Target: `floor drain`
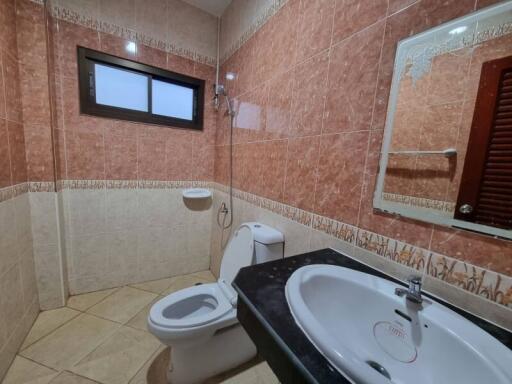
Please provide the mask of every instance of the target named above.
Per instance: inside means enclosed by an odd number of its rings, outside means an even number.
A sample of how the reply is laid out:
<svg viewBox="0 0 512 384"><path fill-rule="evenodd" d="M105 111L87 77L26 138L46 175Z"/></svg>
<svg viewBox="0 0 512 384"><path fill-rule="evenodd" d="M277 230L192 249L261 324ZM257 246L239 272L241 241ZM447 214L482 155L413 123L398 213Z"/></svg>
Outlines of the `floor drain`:
<svg viewBox="0 0 512 384"><path fill-rule="evenodd" d="M378 363L373 361L366 361L367 364L378 372L382 375L386 377L387 379L391 380L391 377L386 369Z"/></svg>

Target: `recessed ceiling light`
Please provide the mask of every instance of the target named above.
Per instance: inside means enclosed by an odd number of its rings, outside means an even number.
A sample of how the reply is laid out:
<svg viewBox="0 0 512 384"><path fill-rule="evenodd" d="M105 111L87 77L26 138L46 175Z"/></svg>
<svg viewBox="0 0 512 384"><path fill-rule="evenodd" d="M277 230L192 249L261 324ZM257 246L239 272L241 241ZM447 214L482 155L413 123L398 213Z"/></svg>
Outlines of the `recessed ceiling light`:
<svg viewBox="0 0 512 384"><path fill-rule="evenodd" d="M226 79L231 81L236 79L236 74L233 72L227 72L226 75Z"/></svg>

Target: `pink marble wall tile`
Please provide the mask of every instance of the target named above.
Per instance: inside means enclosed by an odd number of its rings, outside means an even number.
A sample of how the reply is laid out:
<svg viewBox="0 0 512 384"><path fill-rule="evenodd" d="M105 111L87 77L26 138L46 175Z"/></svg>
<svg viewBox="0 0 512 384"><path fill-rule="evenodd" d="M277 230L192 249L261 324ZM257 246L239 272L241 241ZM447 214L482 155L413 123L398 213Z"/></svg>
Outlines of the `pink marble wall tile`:
<svg viewBox="0 0 512 384"><path fill-rule="evenodd" d="M235 159L235 165L237 160L241 162L240 185L242 190L249 191L254 191L254 194L261 195L265 192L263 181L264 176L263 173L266 168L264 165L266 153L265 155L266 142L259 141L257 142L253 142L239 146L239 153L236 154ZM235 180L238 179L237 173L239 166L234 166Z"/></svg>
<svg viewBox="0 0 512 384"><path fill-rule="evenodd" d="M389 0L388 15L390 15L403 9L404 8L409 6L421 0Z"/></svg>
<svg viewBox="0 0 512 384"><path fill-rule="evenodd" d="M214 165L214 181L226 185L229 183L229 154L230 150L229 146L216 146L215 151L214 158L215 156Z"/></svg>
<svg viewBox="0 0 512 384"><path fill-rule="evenodd" d="M270 80L268 84L268 98L266 114L266 131L269 138L280 138L287 137L290 124L291 114L291 105L293 77L293 70L279 75Z"/></svg>
<svg viewBox="0 0 512 384"><path fill-rule="evenodd" d="M25 144L23 124L11 121L7 121L8 140L10 152L10 159L12 179L13 184L17 184L28 180L27 175Z"/></svg>
<svg viewBox="0 0 512 384"><path fill-rule="evenodd" d="M328 48L331 42L335 5L335 0L312 0L308 1L301 1L299 17L298 37L298 60L302 61Z"/></svg>
<svg viewBox="0 0 512 384"><path fill-rule="evenodd" d="M226 72L234 72L236 76L236 80L234 82L234 89L231 95L236 96L245 93L252 89L254 82L254 68L256 64L255 62L257 59L254 55L254 46L257 39L253 37L242 46L235 54L235 60L233 69L230 65L226 65ZM225 76L220 80L228 87L228 91L230 91L231 84L234 81L226 81Z"/></svg>
<svg viewBox="0 0 512 384"><path fill-rule="evenodd" d="M24 128L28 181L53 181L54 175L52 150L52 140L50 128L46 125L25 125Z"/></svg>
<svg viewBox="0 0 512 384"><path fill-rule="evenodd" d="M504 2L504 0L477 0L476 3L476 9L479 9L496 4L502 2Z"/></svg>
<svg viewBox="0 0 512 384"><path fill-rule="evenodd" d="M283 201L283 194L285 175L287 152L288 140L276 140L272 141L264 142L263 156L258 160L261 164L261 170L262 196L277 201Z"/></svg>
<svg viewBox="0 0 512 384"><path fill-rule="evenodd" d="M137 125L125 122L116 122L113 127L107 128L105 131L105 165L106 179L115 180L115 179L124 180L136 180L138 164L137 159Z"/></svg>
<svg viewBox="0 0 512 384"><path fill-rule="evenodd" d="M212 181L213 179L215 152L215 147L204 141L203 138L195 137L192 153L192 163L190 169L190 180L197 180ZM186 163L187 159L182 159L182 164Z"/></svg>
<svg viewBox="0 0 512 384"><path fill-rule="evenodd" d="M315 187L317 176L316 172L320 154L319 152L320 136L306 137L293 139L289 139L284 194L284 203L309 211L313 211Z"/></svg>
<svg viewBox="0 0 512 384"><path fill-rule="evenodd" d="M63 123L63 128L68 131L77 130L83 130L91 132L103 132L104 129L112 126L113 120L105 118L99 118L81 114L79 104L79 95L78 82L77 78L66 78L62 77L61 80L62 119Z"/></svg>
<svg viewBox="0 0 512 384"><path fill-rule="evenodd" d="M296 137L301 136L316 135L321 133L324 108L327 89L327 72L329 56L327 51L326 51L295 67L294 72L292 106L292 115L290 129L290 136Z"/></svg>
<svg viewBox="0 0 512 384"><path fill-rule="evenodd" d="M81 46L92 49L99 50L100 48L100 44L99 33L91 29L59 20L58 23L58 33L56 34L57 56L58 68L61 75L66 77L75 78L77 77L77 46Z"/></svg>
<svg viewBox="0 0 512 384"><path fill-rule="evenodd" d="M106 33L98 32L100 47L101 52L108 52L109 54L131 60L137 60L138 52L140 45L125 39L115 36L111 34Z"/></svg>
<svg viewBox="0 0 512 384"><path fill-rule="evenodd" d="M333 44L334 44L340 41L386 17L386 14L388 6L388 0L336 0L336 7L334 20L333 37Z"/></svg>
<svg viewBox="0 0 512 384"><path fill-rule="evenodd" d="M2 56L2 63L4 75L5 92L6 116L8 120L19 122L23 122L21 97L20 80L18 62L13 58L11 56L4 53Z"/></svg>
<svg viewBox="0 0 512 384"><path fill-rule="evenodd" d="M364 165L368 147L369 131L363 132L346 133L322 136L320 144L320 156L318 170L318 178L315 196L315 212L322 215L353 225L357 224L363 179Z"/></svg>
<svg viewBox="0 0 512 384"><path fill-rule="evenodd" d="M299 0L289 0L277 14L269 21L272 38L272 52L273 52L271 68L273 74L284 72L289 70L296 61L298 38L297 32L298 30L298 21L300 2Z"/></svg>
<svg viewBox="0 0 512 384"><path fill-rule="evenodd" d="M170 134L165 143L165 151L167 175L167 180L189 180L191 177L191 171L193 158L193 142L191 139L190 135L183 132Z"/></svg>
<svg viewBox="0 0 512 384"><path fill-rule="evenodd" d="M436 252L451 256L478 266L508 275L512 275L512 260L509 255L512 255L512 242L500 240L489 237L458 230L435 226L430 249Z"/></svg>
<svg viewBox="0 0 512 384"><path fill-rule="evenodd" d="M6 187L11 185L11 176L10 155L8 133L7 128L7 124L5 119L0 118L0 188Z"/></svg>
<svg viewBox="0 0 512 384"><path fill-rule="evenodd" d="M195 63L192 60L179 56L168 53L167 56L167 69L171 71L191 76L193 76L194 72L194 67Z"/></svg>
<svg viewBox="0 0 512 384"><path fill-rule="evenodd" d="M5 90L5 83L3 73L3 56L1 50L0 53L0 119L6 117L6 110L5 93L4 88Z"/></svg>
<svg viewBox="0 0 512 384"><path fill-rule="evenodd" d="M138 177L142 180L167 180L166 147L166 142L170 133L165 131L168 128L160 127L149 127L143 126L138 133Z"/></svg>
<svg viewBox="0 0 512 384"><path fill-rule="evenodd" d="M329 89L324 116L323 133L332 133L363 130L370 129L377 78L379 62L385 23L381 22L347 39L338 45L333 47L330 57L328 84Z"/></svg>
<svg viewBox="0 0 512 384"><path fill-rule="evenodd" d="M66 156L67 178L76 180L80 179L101 180L105 179L105 155L104 134L103 130L97 130L89 132L85 130L81 130L67 131L65 135Z"/></svg>
<svg viewBox="0 0 512 384"><path fill-rule="evenodd" d="M17 58L16 30L16 25L15 20L16 16L15 5L15 0L0 0L0 51L6 52L13 58Z"/></svg>
<svg viewBox="0 0 512 384"><path fill-rule="evenodd" d="M259 85L267 80L272 76L273 70L272 66L274 62L273 59L274 53L272 49L272 42L273 38L271 24L267 23L260 29L256 32L253 38L254 42L253 52L254 62L252 69L253 73L252 82L253 80L253 86Z"/></svg>

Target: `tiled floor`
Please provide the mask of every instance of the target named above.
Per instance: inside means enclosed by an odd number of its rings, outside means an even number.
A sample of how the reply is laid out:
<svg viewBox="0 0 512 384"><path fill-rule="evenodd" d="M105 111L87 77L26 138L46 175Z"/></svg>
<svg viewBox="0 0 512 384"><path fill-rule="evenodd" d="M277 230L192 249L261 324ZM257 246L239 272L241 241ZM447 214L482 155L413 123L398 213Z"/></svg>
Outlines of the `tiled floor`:
<svg viewBox="0 0 512 384"><path fill-rule="evenodd" d="M147 331L146 320L149 309L154 302L164 296L178 290L195 284L214 281L213 275L208 271L187 275L70 297L66 307L40 313L4 380L2 384L166 384L165 373L169 357L169 350ZM238 369L208 380L208 384L271 384L279 382L265 363L253 361Z"/></svg>

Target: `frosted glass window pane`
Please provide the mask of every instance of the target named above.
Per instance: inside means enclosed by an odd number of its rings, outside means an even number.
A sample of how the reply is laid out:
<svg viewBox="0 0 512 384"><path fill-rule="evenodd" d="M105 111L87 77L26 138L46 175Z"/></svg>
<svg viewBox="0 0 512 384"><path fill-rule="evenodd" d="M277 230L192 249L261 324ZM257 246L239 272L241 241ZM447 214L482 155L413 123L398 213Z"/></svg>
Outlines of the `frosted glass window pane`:
<svg viewBox="0 0 512 384"><path fill-rule="evenodd" d="M193 89L157 80L152 80L152 110L153 114L189 120L193 120Z"/></svg>
<svg viewBox="0 0 512 384"><path fill-rule="evenodd" d="M148 110L148 77L143 75L95 63L95 81L96 103L99 104L147 112Z"/></svg>

